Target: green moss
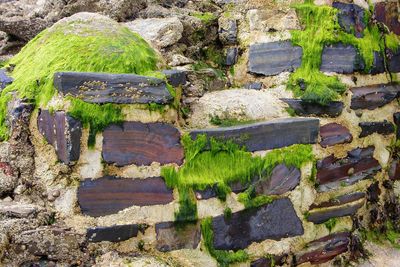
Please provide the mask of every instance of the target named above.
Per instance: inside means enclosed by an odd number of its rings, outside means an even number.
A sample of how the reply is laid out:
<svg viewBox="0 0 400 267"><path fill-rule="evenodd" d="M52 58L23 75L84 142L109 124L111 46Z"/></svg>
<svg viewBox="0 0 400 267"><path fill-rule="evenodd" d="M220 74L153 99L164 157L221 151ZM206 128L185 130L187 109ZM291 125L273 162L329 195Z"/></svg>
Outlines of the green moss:
<svg viewBox="0 0 400 267"><path fill-rule="evenodd" d="M382 244L388 241L392 246L398 249L400 249L400 233L396 230L391 221L386 221L383 228L379 230L377 229L373 229L369 230L363 229L360 232L363 239L363 240L367 240L375 243Z"/></svg>
<svg viewBox="0 0 400 267"><path fill-rule="evenodd" d="M336 218L332 218L328 220L329 221L324 222L325 227L329 230L330 233L336 225L338 221L338 219Z"/></svg>
<svg viewBox="0 0 400 267"><path fill-rule="evenodd" d="M210 123L216 126L224 127L228 127L240 125L247 124L255 122L254 120L247 120L229 119L222 119L218 116L212 116L210 119Z"/></svg>
<svg viewBox="0 0 400 267"><path fill-rule="evenodd" d="M232 215L232 210L228 207L227 206L224 210L224 218L227 219L231 219Z"/></svg>
<svg viewBox="0 0 400 267"><path fill-rule="evenodd" d="M258 196L255 194L254 187L251 187L244 192L243 192L238 195L238 201L242 203L246 208L250 208L257 207L267 204L272 203L275 198L276 197L265 195L260 195Z"/></svg>
<svg viewBox="0 0 400 267"><path fill-rule="evenodd" d="M203 12L205 13L199 12L192 12L190 15L199 19L207 26L211 25L212 24L216 21L218 17L213 14L214 13L208 12Z"/></svg>
<svg viewBox="0 0 400 267"><path fill-rule="evenodd" d="M184 223L193 222L197 221L197 206L196 201L193 190L191 188L187 187L181 187L177 190L179 190L179 209L175 214L175 222L180 223Z"/></svg>
<svg viewBox="0 0 400 267"><path fill-rule="evenodd" d="M165 113L166 109L166 106L161 104L154 103L150 103L146 105L148 106L147 107L150 112L157 112L162 114Z"/></svg>

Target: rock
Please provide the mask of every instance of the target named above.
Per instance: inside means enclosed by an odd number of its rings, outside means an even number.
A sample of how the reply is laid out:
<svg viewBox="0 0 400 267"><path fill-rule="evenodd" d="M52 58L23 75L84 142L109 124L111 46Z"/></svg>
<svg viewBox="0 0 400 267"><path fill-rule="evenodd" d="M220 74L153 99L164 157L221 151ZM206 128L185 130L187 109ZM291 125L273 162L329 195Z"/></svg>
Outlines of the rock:
<svg viewBox="0 0 400 267"><path fill-rule="evenodd" d="M9 163L5 162L0 162L0 197L2 197L6 195L11 194L17 186L18 184L18 176L13 169Z"/></svg>
<svg viewBox="0 0 400 267"><path fill-rule="evenodd" d="M360 121L359 126L362 130L359 136L360 138L365 137L374 133L376 133L384 135L388 135L394 133L395 129L393 124L385 120L386 121L378 122L361 122Z"/></svg>
<svg viewBox="0 0 400 267"><path fill-rule="evenodd" d="M222 77L220 72L212 68L204 68L204 69L189 71L187 77L188 77L189 85L183 92L185 96L192 97L199 97L203 96L207 92L220 91L226 88L227 80L223 75Z"/></svg>
<svg viewBox="0 0 400 267"><path fill-rule="evenodd" d="M158 162L161 164L175 163L179 165L183 163L183 149L180 143L180 134L178 130L170 124L162 123L125 122L121 125L112 125L106 128L103 133L103 146L102 155L105 162L110 163L114 163L118 166L122 166L131 164L142 165L149 165L153 162Z"/></svg>
<svg viewBox="0 0 400 267"><path fill-rule="evenodd" d="M364 9L355 4L350 4L338 2L334 2L332 6L339 10L338 17L338 21L340 25L347 33L353 33L356 37L360 38L364 37L362 33L366 27L365 22L364 24L365 13Z"/></svg>
<svg viewBox="0 0 400 267"><path fill-rule="evenodd" d="M59 160L66 164L70 164L78 160L80 155L80 141L82 134L82 126L81 122L75 119L68 115L63 111L58 111L52 114L47 110L40 110L37 121L39 132L45 137L46 141L54 147L56 151Z"/></svg>
<svg viewBox="0 0 400 267"><path fill-rule="evenodd" d="M132 74L117 74L95 73L65 72L60 72L55 74L54 79L54 85L56 89L65 95L69 94L86 102L101 104L105 103L132 104L138 103L143 104L151 103L164 104L170 103L173 99L166 86L165 81L152 77L140 76Z"/></svg>
<svg viewBox="0 0 400 267"><path fill-rule="evenodd" d="M172 17L168 18L159 18L139 19L129 22L125 24L130 30L136 32L148 41L158 47L163 48L170 46L178 42L182 37L183 29L183 25L178 17Z"/></svg>
<svg viewBox="0 0 400 267"><path fill-rule="evenodd" d="M321 138L320 145L325 148L328 146L332 146L337 144L350 143L352 142L353 138L352 134L351 134L347 128L339 124L335 123L330 123L325 125L320 128L320 134Z"/></svg>
<svg viewBox="0 0 400 267"><path fill-rule="evenodd" d="M346 195L343 195L317 205L315 204L311 205L308 217L307 218L308 221L318 224L325 222L332 218L342 217L347 216L352 216L364 205L365 201L365 193L358 192L350 194Z"/></svg>
<svg viewBox="0 0 400 267"><path fill-rule="evenodd" d="M396 112L398 113L394 113L393 116L394 123L396 124L396 130L397 128L396 134L396 138L399 139L400 139L400 112Z"/></svg>
<svg viewBox="0 0 400 267"><path fill-rule="evenodd" d="M236 64L238 55L238 48L236 47L229 47L226 52L226 56L225 65L230 66Z"/></svg>
<svg viewBox="0 0 400 267"><path fill-rule="evenodd" d="M333 72L345 74L349 74L359 71L364 70L365 66L363 61L356 48L350 45L344 45L339 43L334 45L325 46L322 54L320 70L323 72Z"/></svg>
<svg viewBox="0 0 400 267"><path fill-rule="evenodd" d="M166 252L174 250L187 249L196 249L200 241L201 233L199 224L188 224L177 226L172 222L163 222L155 225L157 242L156 246L157 250L162 252Z"/></svg>
<svg viewBox="0 0 400 267"><path fill-rule="evenodd" d="M385 62L384 58L381 53L381 52L374 51L374 57L373 64L369 73L374 75L377 74L383 73L386 71L385 66ZM389 64L389 62L386 63Z"/></svg>
<svg viewBox="0 0 400 267"><path fill-rule="evenodd" d="M166 75L166 78L169 84L174 87L182 86L186 84L187 82L186 72L181 70L178 70L173 69L169 70L164 70L163 73L164 74Z"/></svg>
<svg viewBox="0 0 400 267"><path fill-rule="evenodd" d="M28 41L34 37L40 32L52 24L44 19L36 17L13 16L11 17L0 16L0 31L3 31L10 35L14 36L23 41Z"/></svg>
<svg viewBox="0 0 400 267"><path fill-rule="evenodd" d="M21 203L15 202L8 202L0 201L0 219L1 217L20 218L26 218L30 217L31 218L36 216L38 209L38 207L34 205L30 204Z"/></svg>
<svg viewBox="0 0 400 267"><path fill-rule="evenodd" d="M351 109L366 109L373 110L379 107L381 107L391 102L396 98L400 96L400 84L394 83L387 84L381 84L368 86L356 87L350 89L353 94L351 100Z"/></svg>
<svg viewBox="0 0 400 267"><path fill-rule="evenodd" d="M381 191L379 186L379 182L377 180L376 182L370 185L367 189L367 198L368 202L373 203L378 203L379 199L380 194L381 196Z"/></svg>
<svg viewBox="0 0 400 267"><path fill-rule="evenodd" d="M222 128L206 129L198 130L194 130L189 133L194 140L199 134L206 134L209 138L213 137L218 139L231 140L240 145L245 146L248 151L259 151L289 146L295 144L311 144L317 142L319 130L319 119L297 118L291 118L289 119L283 119L272 121L251 124Z"/></svg>
<svg viewBox="0 0 400 267"><path fill-rule="evenodd" d="M399 48L396 52L392 50L388 49L386 49L386 53L387 57L386 62L387 60L387 67L389 71L389 72L394 73L400 72L400 50ZM399 46L400 48L400 45Z"/></svg>
<svg viewBox="0 0 400 267"><path fill-rule="evenodd" d="M295 30L300 30L301 28L296 13L294 9L276 8L261 8L257 9L252 9L247 12L247 18L249 22L250 31L274 32L278 31Z"/></svg>
<svg viewBox="0 0 400 267"><path fill-rule="evenodd" d="M6 72L5 70L1 69L0 70L0 91L4 89L5 87L13 82L13 78L9 77Z"/></svg>
<svg viewBox="0 0 400 267"><path fill-rule="evenodd" d="M225 45L233 45L237 43L237 32L238 30L237 21L223 16L219 16L218 23L219 27L218 32L219 40Z"/></svg>
<svg viewBox="0 0 400 267"><path fill-rule="evenodd" d="M312 103L297 99L289 99L285 98L281 100L288 104L290 108L294 109L295 113L300 116L308 116L312 115L320 117L338 117L342 113L344 105L343 102L337 101L333 101L326 105L321 105L314 103Z"/></svg>
<svg viewBox="0 0 400 267"><path fill-rule="evenodd" d="M288 168L285 164L278 164L272 171L271 175L265 181L263 180L259 182L255 185L255 191L257 195L280 195L290 191L294 189L300 182L301 174L300 170L292 166Z"/></svg>
<svg viewBox="0 0 400 267"><path fill-rule="evenodd" d="M255 74L261 74L267 76L276 75L282 72L292 72L296 69L301 65L302 52L302 48L298 46L293 46L290 41L279 41L281 42L263 43L250 45L249 53L249 57L248 72Z"/></svg>
<svg viewBox="0 0 400 267"><path fill-rule="evenodd" d="M135 179L121 178L110 176L106 176L95 180L87 179L81 182L78 192L78 202L83 214L95 217L103 216L113 214L119 211L134 205L139 206L161 205L170 203L173 199L172 190L168 189L163 179L159 177L156 177L144 179Z"/></svg>
<svg viewBox="0 0 400 267"><path fill-rule="evenodd" d="M178 54L175 54L171 56L171 59L168 65L172 67L180 66L182 65L193 64L194 62L193 60L182 55Z"/></svg>
<svg viewBox="0 0 400 267"><path fill-rule="evenodd" d="M200 200L204 200L212 198L217 197L217 192L218 188L216 183L215 185L206 187L204 190L196 190L195 193L196 199Z"/></svg>
<svg viewBox="0 0 400 267"><path fill-rule="evenodd" d="M384 2L376 3L375 6L374 11L375 19L379 22L384 23L389 29L389 30L398 35L400 35L400 22L398 18L398 3L394 2Z"/></svg>
<svg viewBox="0 0 400 267"><path fill-rule="evenodd" d="M250 267L269 267L280 266L284 264L286 256L281 256L269 255L266 257L264 257L251 262Z"/></svg>
<svg viewBox="0 0 400 267"><path fill-rule="evenodd" d="M140 229L139 225L135 224L130 224L128 225L116 225L108 227L100 227L90 228L87 230L86 237L89 242L100 242L104 241L113 242L119 242L127 240L133 237L137 237L137 235Z"/></svg>
<svg viewBox="0 0 400 267"><path fill-rule="evenodd" d="M284 238L302 235L304 232L302 224L295 211L291 202L288 198L276 200L270 204L264 205L257 208L243 210L232 214L229 220L222 215L212 218L212 225L214 237L213 244L215 249L222 250L237 250L247 248L251 243L263 241L267 239L278 240Z"/></svg>
<svg viewBox="0 0 400 267"><path fill-rule="evenodd" d="M323 192L338 188L344 185L351 185L363 179L373 178L376 173L382 169L379 163L373 156L374 149L373 145L365 148L358 148L348 152L348 156L344 158L338 159L332 155L324 159L317 162L317 183L319 184L318 191ZM349 172L352 168L353 172Z"/></svg>
<svg viewBox="0 0 400 267"><path fill-rule="evenodd" d="M263 83L261 82L255 82L253 83L248 83L244 85L245 90L246 89L261 90L263 87Z"/></svg>
<svg viewBox="0 0 400 267"><path fill-rule="evenodd" d="M389 170L389 178L392 180L400 180L400 160L398 159L396 159L391 162Z"/></svg>

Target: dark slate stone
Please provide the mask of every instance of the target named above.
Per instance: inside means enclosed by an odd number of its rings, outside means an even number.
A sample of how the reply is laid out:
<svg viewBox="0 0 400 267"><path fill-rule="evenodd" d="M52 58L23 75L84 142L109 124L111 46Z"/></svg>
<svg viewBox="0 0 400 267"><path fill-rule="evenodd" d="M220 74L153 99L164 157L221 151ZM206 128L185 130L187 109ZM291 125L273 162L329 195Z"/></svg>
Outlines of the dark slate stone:
<svg viewBox="0 0 400 267"><path fill-rule="evenodd" d="M249 83L244 85L244 88L247 89L261 90L263 86L263 83L261 82L252 82L254 83Z"/></svg>
<svg viewBox="0 0 400 267"><path fill-rule="evenodd" d="M102 153L104 161L108 163L114 163L118 166L122 166L131 164L142 165L149 165L153 162L158 162L161 164L176 163L180 165L183 161L183 149L180 142L180 133L173 125L164 123L152 123L130 122L125 122L121 125L112 125L106 128L103 133L103 148Z"/></svg>
<svg viewBox="0 0 400 267"><path fill-rule="evenodd" d="M271 255L271 256L261 258L251 262L250 267L269 267L280 266L285 263L284 262L284 261L287 256L288 255L280 256Z"/></svg>
<svg viewBox="0 0 400 267"><path fill-rule="evenodd" d="M164 70L163 72L166 76L166 78L169 84L174 87L182 86L186 84L187 80L187 76L185 71L181 70L177 70L173 69L174 70Z"/></svg>
<svg viewBox="0 0 400 267"><path fill-rule="evenodd" d="M353 215L357 212L357 210L363 206L365 201L365 193L357 192L359 193L355 193L341 196L331 200L317 205L313 204L310 208L309 215L307 218L308 221L318 224L325 222L332 218L348 216Z"/></svg>
<svg viewBox="0 0 400 267"><path fill-rule="evenodd" d="M214 236L213 244L216 249L229 250L237 250L247 248L252 242L260 242L267 239L278 240L284 238L302 235L304 231L302 224L296 213L290 200L286 198L276 200L270 204L264 205L257 208L248 209L234 213L228 219L221 215L213 218L212 225Z"/></svg>
<svg viewBox="0 0 400 267"><path fill-rule="evenodd" d="M400 84L396 83L391 83L387 84L382 84L367 86L351 88L353 94L351 100L351 109L367 109L372 110L385 105L392 101L396 98L400 96Z"/></svg>
<svg viewBox="0 0 400 267"><path fill-rule="evenodd" d="M323 72L333 72L346 74L350 74L364 69L364 64L362 58L358 53L356 48L350 45L336 44L335 45L325 46L323 50L320 70Z"/></svg>
<svg viewBox="0 0 400 267"><path fill-rule="evenodd" d="M387 59L387 64L389 72L394 73L400 72L400 49L399 49L395 52L389 49L386 49Z"/></svg>
<svg viewBox="0 0 400 267"><path fill-rule="evenodd" d="M3 90L5 87L13 82L13 78L12 78L7 75L5 70L1 69L0 70L0 90Z"/></svg>
<svg viewBox="0 0 400 267"><path fill-rule="evenodd" d="M330 123L325 125L320 128L320 132L321 140L320 145L325 148L328 146L332 146L337 144L350 143L352 142L353 138L352 134L351 134L347 128L337 123Z"/></svg>
<svg viewBox="0 0 400 267"><path fill-rule="evenodd" d="M360 121L359 126L362 130L359 136L360 138L368 136L374 133L385 135L393 134L395 129L393 124L385 120L386 121L378 122L361 122Z"/></svg>
<svg viewBox="0 0 400 267"><path fill-rule="evenodd" d="M394 124L395 122L397 130L396 133L396 138L399 139L400 139L400 112L396 112L398 113L394 113L393 116Z"/></svg>
<svg viewBox="0 0 400 267"><path fill-rule="evenodd" d="M301 66L302 52L302 48L298 46L293 46L290 41L282 41L280 42L263 43L250 45L249 54L249 72L251 73L265 75L267 76L276 75L282 72L288 71L292 72L296 69Z"/></svg>
<svg viewBox="0 0 400 267"><path fill-rule="evenodd" d="M377 203L379 201L379 197L381 193L381 191L379 187L379 183L377 180L376 182L370 185L367 189L367 198L368 202L373 203Z"/></svg>
<svg viewBox="0 0 400 267"><path fill-rule="evenodd" d="M81 99L86 102L102 104L101 103L133 104L137 103L142 104L152 103L165 104L172 102L173 98L167 89L165 81L152 77L148 77L131 74L86 73L72 72L60 72L54 74L54 85L56 89L64 94L68 94Z"/></svg>
<svg viewBox="0 0 400 267"><path fill-rule="evenodd" d="M333 189L339 188L344 185L350 185L364 179L372 178L377 172L381 170L381 167L378 161L373 157L374 147L372 146L365 148L358 148L349 152L347 157L338 159L332 155L324 159L317 162L317 183L319 184L318 191L327 191Z"/></svg>
<svg viewBox="0 0 400 267"><path fill-rule="evenodd" d="M273 170L269 178L261 181L255 185L255 190L257 195L280 195L290 191L294 189L300 182L301 174L300 170L292 166L288 168L285 164L278 164Z"/></svg>
<svg viewBox="0 0 400 267"><path fill-rule="evenodd" d="M133 237L137 237L140 227L136 224L131 224L129 225L118 225L107 227L100 227L90 228L87 230L86 237L89 242L100 242L104 241L115 242L119 242L127 240Z"/></svg>
<svg viewBox="0 0 400 267"><path fill-rule="evenodd" d="M227 45L233 45L237 43L237 31L238 33L237 21L235 20L230 20L225 24L221 24L220 23L218 32L220 41L224 44Z"/></svg>
<svg viewBox="0 0 400 267"><path fill-rule="evenodd" d="M295 262L296 266L304 263L309 262L312 264L321 264L329 261L333 259L337 256L348 251L349 249L351 234L346 232L342 233L336 233L313 241L307 244L307 251L303 253L299 254L295 256Z"/></svg>
<svg viewBox="0 0 400 267"><path fill-rule="evenodd" d="M366 26L364 20L365 13L364 9L354 4L350 4L338 2L335 2L331 5L339 10L338 15L338 21L340 25L346 32L350 33L354 33L355 36L359 38L363 37L362 33Z"/></svg>
<svg viewBox="0 0 400 267"><path fill-rule="evenodd" d="M209 199L212 198L217 197L217 185L213 185L215 186L208 186L206 189L202 190L196 190L195 193L196 199L201 200Z"/></svg>
<svg viewBox="0 0 400 267"><path fill-rule="evenodd" d="M226 54L226 59L225 63L227 66L231 66L237 63L238 52L238 48L236 47L231 47L227 49Z"/></svg>
<svg viewBox="0 0 400 267"><path fill-rule="evenodd" d="M392 180L400 180L400 161L399 159L395 159L391 162L389 170L389 178Z"/></svg>
<svg viewBox="0 0 400 267"><path fill-rule="evenodd" d="M374 75L376 74L383 73L386 71L385 66L385 62L384 58L380 52L374 51L374 58L373 65L369 73Z"/></svg>
<svg viewBox="0 0 400 267"><path fill-rule="evenodd" d="M379 22L384 23L389 29L391 31L398 35L400 35L400 22L398 18L398 3L395 1L392 2L384 2L376 3L374 10L375 14L375 19Z"/></svg>
<svg viewBox="0 0 400 267"><path fill-rule="evenodd" d="M188 224L176 226L173 222L163 222L155 225L156 231L156 239L157 241L156 246L157 250L162 252L166 252L174 250L185 249L196 249L200 241L201 236L200 225L198 224Z"/></svg>
<svg viewBox="0 0 400 267"><path fill-rule="evenodd" d="M52 145L55 149L59 160L66 164L69 164L73 162L78 160L80 155L80 141L82 133L82 126L81 122L75 119L68 115L63 111L58 111L52 114L47 110L40 110L39 115L37 120L39 132L44 136L48 143Z"/></svg>
<svg viewBox="0 0 400 267"><path fill-rule="evenodd" d="M327 105L321 105L300 100L301 99L280 99L289 105L295 112L297 115L302 116L308 116L312 115L322 117L320 116L334 117L338 117L342 112L344 106L343 102L337 101L333 101L331 102Z"/></svg>
<svg viewBox="0 0 400 267"><path fill-rule="evenodd" d="M257 151L283 147L295 144L312 144L317 142L319 130L319 119L303 118L291 118L289 119L283 119L272 121L230 127L199 130L195 130L189 133L194 140L199 134L205 134L209 137L225 140L231 140L237 143L237 144L246 146L248 151Z"/></svg>
<svg viewBox="0 0 400 267"><path fill-rule="evenodd" d="M156 177L144 179L135 179L121 178L110 176L106 176L101 178L93 180L89 179L85 179L80 185L78 192L78 201L83 214L95 217L103 216L113 214L119 211L134 205L139 206L161 205L170 203L173 199L172 190L167 187L163 179L159 177Z"/></svg>

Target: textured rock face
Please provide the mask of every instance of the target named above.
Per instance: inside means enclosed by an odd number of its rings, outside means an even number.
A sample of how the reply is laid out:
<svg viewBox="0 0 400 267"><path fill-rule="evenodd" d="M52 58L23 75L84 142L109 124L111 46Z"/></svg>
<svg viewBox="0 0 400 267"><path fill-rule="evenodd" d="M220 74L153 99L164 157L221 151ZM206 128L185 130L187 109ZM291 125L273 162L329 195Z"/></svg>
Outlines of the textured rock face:
<svg viewBox="0 0 400 267"><path fill-rule="evenodd" d="M250 45L249 56L249 71L250 73L266 75L267 76L274 75L278 74L282 72L288 71L292 72L301 65L302 48L297 46L292 46L291 42L285 41L282 42L264 43Z"/></svg>
<svg viewBox="0 0 400 267"><path fill-rule="evenodd" d="M232 48L228 48L226 54L226 58L225 65L230 66L236 64L238 55L238 48L236 47L230 47Z"/></svg>
<svg viewBox="0 0 400 267"><path fill-rule="evenodd" d="M396 134L396 138L399 139L400 139L400 112L396 112L398 113L394 113L393 116L394 122L396 125L397 129Z"/></svg>
<svg viewBox="0 0 400 267"><path fill-rule="evenodd" d="M0 70L0 90L4 89L5 87L13 82L13 79L6 74L5 70L1 69Z"/></svg>
<svg viewBox="0 0 400 267"><path fill-rule="evenodd" d="M264 267L279 266L284 264L284 262L285 256L276 256L272 255L267 257L258 259L252 262L251 261L250 267Z"/></svg>
<svg viewBox="0 0 400 267"><path fill-rule="evenodd" d="M288 237L302 235L304 231L301 222L297 216L290 200L285 198L277 200L270 204L265 205L255 209L251 209L233 213L230 219L225 219L223 215L213 218L212 223L214 238L213 244L216 249L233 250L243 249L247 247L253 242L259 242L268 239L279 240Z"/></svg>
<svg viewBox="0 0 400 267"><path fill-rule="evenodd" d="M273 170L270 177L266 181L262 181L256 184L255 188L256 194L261 195L261 194L268 195L280 195L290 191L294 189L300 182L301 174L300 170L294 167L287 167L283 164L278 164Z"/></svg>
<svg viewBox="0 0 400 267"><path fill-rule="evenodd" d="M357 5L353 4L348 4L339 2L335 2L331 5L339 10L338 21L340 25L346 32L350 33L354 33L356 37L362 37L363 35L362 33L366 26L364 20L365 13L364 9Z"/></svg>
<svg viewBox="0 0 400 267"><path fill-rule="evenodd" d="M169 84L175 87L181 86L185 85L187 81L186 72L184 71L172 69L173 70L165 70L164 69L163 74L165 74Z"/></svg>
<svg viewBox="0 0 400 267"><path fill-rule="evenodd" d="M322 105L307 102L297 99L281 99L286 103L294 110L297 115L302 116L309 116L311 115L320 116L337 117L342 113L344 105L343 102L337 101L330 102L329 104L324 106Z"/></svg>
<svg viewBox="0 0 400 267"><path fill-rule="evenodd" d="M219 39L223 44L228 45L232 45L236 44L237 40L237 33L238 29L236 20L232 20L224 17L219 18L219 28L218 33L219 35Z"/></svg>
<svg viewBox="0 0 400 267"><path fill-rule="evenodd" d="M393 133L395 129L393 124L387 121L382 121L384 122L363 122L359 123L359 125L362 131L361 132L359 137L365 137L374 133L382 134L383 135L387 135Z"/></svg>
<svg viewBox="0 0 400 267"><path fill-rule="evenodd" d="M156 248L160 251L165 252L174 250L185 249L194 249L199 245L201 235L200 228L200 224L189 224L182 226L181 225L179 229L173 222L167 222L163 223L159 223L155 225L156 231L156 237L157 241Z"/></svg>
<svg viewBox="0 0 400 267"><path fill-rule="evenodd" d="M396 2L380 2L375 5L374 13L377 20L378 21L384 23L389 29L390 30L398 35L400 35L400 23L398 19L398 6Z"/></svg>
<svg viewBox="0 0 400 267"><path fill-rule="evenodd" d="M394 159L390 165L389 172L389 178L392 180L400 180L400 160L398 159L395 160Z"/></svg>
<svg viewBox="0 0 400 267"><path fill-rule="evenodd" d="M56 151L59 160L66 164L69 164L73 162L78 160L80 155L80 141L82 133L82 124L77 120L67 115L62 111L58 111L52 114L47 110L41 110L38 117L38 128L40 133L45 137L46 141L54 147Z"/></svg>
<svg viewBox="0 0 400 267"><path fill-rule="evenodd" d="M87 179L81 183L78 192L78 200L82 213L87 215L97 217L112 214L134 205L139 206L146 206L164 204L170 203L173 199L172 190L167 188L163 179L159 178L136 179L120 178L107 176L95 180Z"/></svg>
<svg viewBox="0 0 400 267"><path fill-rule="evenodd" d="M99 104L106 103L129 104L139 103L141 104L154 103L163 104L170 103L173 98L169 92L164 81L156 78L141 76L130 74L117 74L95 73L61 72L54 75L54 84L58 91L66 95L69 94L90 103L95 103Z"/></svg>
<svg viewBox="0 0 400 267"><path fill-rule="evenodd" d="M104 241L115 242L119 242L127 240L133 237L136 237L140 229L140 227L136 224L132 224L128 225L119 225L108 227L101 227L91 228L87 230L86 237L89 242L100 242Z"/></svg>
<svg viewBox="0 0 400 267"><path fill-rule="evenodd" d="M330 123L325 125L320 128L320 132L321 140L320 145L323 147L332 146L337 144L350 143L353 139L352 135L351 134L347 128L339 124L335 123Z"/></svg>
<svg viewBox="0 0 400 267"><path fill-rule="evenodd" d="M105 129L103 133L103 152L102 150L103 159L108 163L114 163L118 166L133 164L140 165L149 165L153 162L158 162L162 164L173 163L182 164L183 158L183 149L180 143L180 134L178 130L171 125L163 123L148 123L146 124L138 122L125 122L120 126L116 125L112 125Z"/></svg>
<svg viewBox="0 0 400 267"><path fill-rule="evenodd" d="M0 162L0 196L6 195L12 193L12 192L17 185L18 183L18 173L15 173L10 164L6 162Z"/></svg>
<svg viewBox="0 0 400 267"><path fill-rule="evenodd" d="M352 88L351 91L353 94L351 100L351 109L366 109L373 110L379 107L381 107L389 103L399 96L400 92L400 84L393 83L391 84L381 84L377 85L367 86Z"/></svg>
<svg viewBox="0 0 400 267"><path fill-rule="evenodd" d="M5 217L17 218L21 218L34 217L38 211L38 207L32 204L27 204L15 202L10 202L0 201L0 218Z"/></svg>
<svg viewBox="0 0 400 267"><path fill-rule="evenodd" d="M355 47L347 45L339 44L334 44L336 45L326 46L324 49L322 55L322 60L320 70L324 72L333 72L347 74L353 73L356 71L364 69L364 64L361 57L359 56Z"/></svg>

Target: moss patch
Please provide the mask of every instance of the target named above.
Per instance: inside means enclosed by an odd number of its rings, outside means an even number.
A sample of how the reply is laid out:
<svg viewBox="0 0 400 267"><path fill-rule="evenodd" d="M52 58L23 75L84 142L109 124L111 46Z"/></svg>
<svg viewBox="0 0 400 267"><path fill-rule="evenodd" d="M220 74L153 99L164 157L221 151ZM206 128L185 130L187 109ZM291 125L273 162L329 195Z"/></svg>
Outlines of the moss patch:
<svg viewBox="0 0 400 267"><path fill-rule="evenodd" d="M218 116L212 116L210 119L210 123L216 126L224 127L228 127L240 125L252 123L257 122L254 120L247 120L229 119L225 119L221 118Z"/></svg>

